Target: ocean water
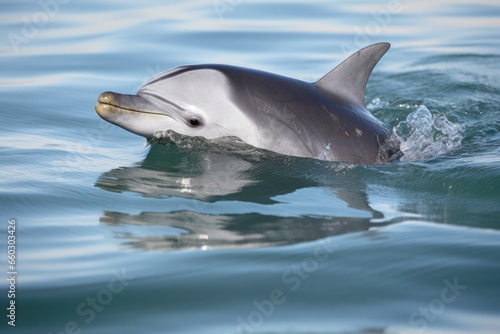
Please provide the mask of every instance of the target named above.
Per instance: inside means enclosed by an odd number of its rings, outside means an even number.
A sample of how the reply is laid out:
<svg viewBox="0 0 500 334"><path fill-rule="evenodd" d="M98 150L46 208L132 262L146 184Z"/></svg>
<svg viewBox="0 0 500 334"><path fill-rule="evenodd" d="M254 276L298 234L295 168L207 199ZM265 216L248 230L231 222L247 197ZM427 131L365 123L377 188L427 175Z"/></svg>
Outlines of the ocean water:
<svg viewBox="0 0 500 334"><path fill-rule="evenodd" d="M254 0L129 1L13 0L0 3L0 274L1 333L458 333L500 333L500 6L497 1L417 1L268 1ZM374 70L367 85L366 100L371 113L407 138L409 150L403 160L385 165L355 165L289 157L268 158L157 144L144 148L144 139L102 121L93 109L99 93L108 90L131 94L146 80L161 71L184 64L223 63L261 69L309 81L317 80L357 49L384 40L393 45ZM12 250L14 230L15 225L15 258ZM426 123L430 132L419 132Z"/></svg>

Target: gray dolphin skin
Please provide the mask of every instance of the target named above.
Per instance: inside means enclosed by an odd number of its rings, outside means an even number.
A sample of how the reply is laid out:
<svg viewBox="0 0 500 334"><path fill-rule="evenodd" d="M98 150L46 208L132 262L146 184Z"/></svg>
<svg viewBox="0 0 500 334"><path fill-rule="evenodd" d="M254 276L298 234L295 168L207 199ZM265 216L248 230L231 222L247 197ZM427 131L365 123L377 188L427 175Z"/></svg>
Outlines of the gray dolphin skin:
<svg viewBox="0 0 500 334"><path fill-rule="evenodd" d="M316 82L312 83L262 71L226 65L195 65L179 67L159 74L141 86L136 95L129 95L107 92L101 94L95 107L97 113L105 120L151 140L158 131L172 131L187 136L196 136L212 139L224 137L237 137L248 145L285 155L362 164L384 163L400 158L399 142L390 140L388 127L378 120L367 110L364 99L366 83L375 65L390 47L390 43L378 43L358 51Z"/></svg>

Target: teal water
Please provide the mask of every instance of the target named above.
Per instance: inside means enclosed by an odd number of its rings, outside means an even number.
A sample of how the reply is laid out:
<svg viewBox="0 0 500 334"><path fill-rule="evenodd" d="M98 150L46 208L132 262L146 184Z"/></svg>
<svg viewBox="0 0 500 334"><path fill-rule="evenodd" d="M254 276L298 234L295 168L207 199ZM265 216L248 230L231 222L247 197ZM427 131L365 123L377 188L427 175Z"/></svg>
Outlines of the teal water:
<svg viewBox="0 0 500 334"><path fill-rule="evenodd" d="M8 220L15 219L17 231L16 327L8 325L8 280L0 280L1 333L500 333L500 5L495 1L239 1L86 1L48 0L44 1L5 1L0 4L0 168L0 275L8 279L7 252ZM101 121L93 109L98 95L107 90L132 94L146 80L162 70L189 63L225 63L261 69L314 82L360 47L386 40L393 46L377 66L368 83L365 99L374 115L394 128L422 104L433 114L444 114L449 121L466 129L457 149L380 166L351 165L296 158L267 159L160 145L144 148L144 139ZM435 134L429 145L437 145L440 137Z"/></svg>

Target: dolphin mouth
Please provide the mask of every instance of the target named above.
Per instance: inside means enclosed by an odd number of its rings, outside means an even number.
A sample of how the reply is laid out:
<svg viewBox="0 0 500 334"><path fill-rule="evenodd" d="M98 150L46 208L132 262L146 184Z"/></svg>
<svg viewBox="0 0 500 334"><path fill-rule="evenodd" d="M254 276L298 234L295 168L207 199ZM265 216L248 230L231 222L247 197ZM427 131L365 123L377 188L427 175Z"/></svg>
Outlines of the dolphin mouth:
<svg viewBox="0 0 500 334"><path fill-rule="evenodd" d="M102 118L107 119L111 116L122 113L135 113L150 114L158 116L165 116L171 118L171 116L165 113L155 111L158 107L148 100L138 95L129 95L116 93L107 91L100 94L98 98L98 101L95 106L95 110Z"/></svg>
<svg viewBox="0 0 500 334"><path fill-rule="evenodd" d="M164 111L165 109L151 101L138 95L129 95L110 92L103 92L98 98L95 108L98 115L103 119L133 133L140 135L148 139L152 138L157 131L168 130L178 123L173 116Z"/></svg>

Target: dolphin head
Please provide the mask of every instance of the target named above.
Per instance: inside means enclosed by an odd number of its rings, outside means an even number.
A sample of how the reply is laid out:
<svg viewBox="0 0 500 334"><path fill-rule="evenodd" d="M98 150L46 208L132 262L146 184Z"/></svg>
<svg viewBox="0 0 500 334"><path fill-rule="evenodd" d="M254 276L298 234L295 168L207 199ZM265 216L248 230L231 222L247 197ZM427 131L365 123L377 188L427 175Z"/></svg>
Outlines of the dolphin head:
<svg viewBox="0 0 500 334"><path fill-rule="evenodd" d="M136 95L128 95L111 92L105 92L101 94L95 107L97 113L104 119L131 132L150 139L159 131L171 130L183 135L192 136L202 136L208 139L234 135L239 132L244 137L252 131L246 116L238 110L231 98L231 88L227 78L221 72L214 68L199 66L185 66L161 73L143 84L139 89Z"/></svg>

